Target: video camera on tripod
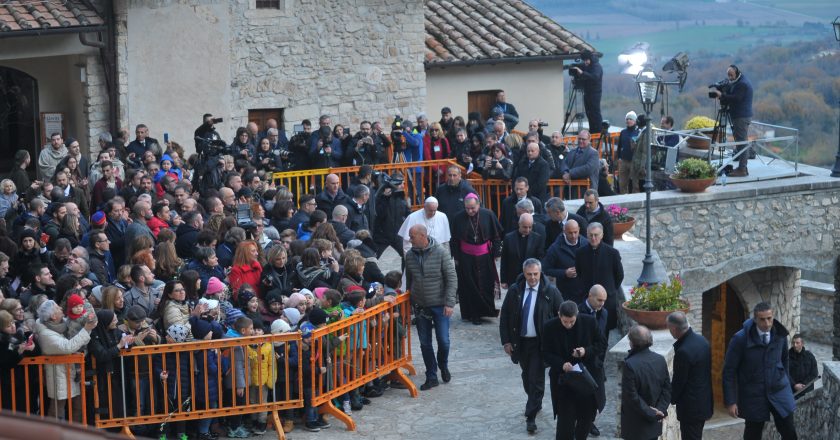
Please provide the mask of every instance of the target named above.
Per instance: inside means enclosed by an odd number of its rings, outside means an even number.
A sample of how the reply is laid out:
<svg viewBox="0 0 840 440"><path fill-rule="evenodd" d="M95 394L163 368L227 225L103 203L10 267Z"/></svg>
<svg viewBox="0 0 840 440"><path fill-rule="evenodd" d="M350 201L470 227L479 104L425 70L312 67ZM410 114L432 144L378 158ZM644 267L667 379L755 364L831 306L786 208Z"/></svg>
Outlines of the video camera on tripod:
<svg viewBox="0 0 840 440"><path fill-rule="evenodd" d="M715 89L717 91L721 93L725 93L726 89L730 86L731 82L729 79L723 79L713 84L711 84L707 87L710 89L708 93L708 97L713 99L719 96L711 89Z"/></svg>
<svg viewBox="0 0 840 440"><path fill-rule="evenodd" d="M224 140L213 138L204 138L197 136L193 139L196 141L197 148L199 155L205 157L216 156L224 154L228 146Z"/></svg>

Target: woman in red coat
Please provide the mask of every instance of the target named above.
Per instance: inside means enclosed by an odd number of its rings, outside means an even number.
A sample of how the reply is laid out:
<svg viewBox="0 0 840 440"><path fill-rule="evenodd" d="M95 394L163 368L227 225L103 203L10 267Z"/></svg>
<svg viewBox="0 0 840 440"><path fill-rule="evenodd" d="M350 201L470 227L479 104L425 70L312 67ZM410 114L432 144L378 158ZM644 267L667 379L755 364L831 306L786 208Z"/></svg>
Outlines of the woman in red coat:
<svg viewBox="0 0 840 440"><path fill-rule="evenodd" d="M423 139L423 160L440 160L452 158L450 147L441 126L440 122L432 122ZM435 168L437 172L436 183L441 184L446 171L447 166L441 165Z"/></svg>
<svg viewBox="0 0 840 440"><path fill-rule="evenodd" d="M229 278L230 287L234 297L234 304L240 287L244 284L249 284L254 290L258 298L262 299L262 293L260 289L260 279L262 267L259 261L259 253L257 245L254 241L248 240L239 243L236 249Z"/></svg>

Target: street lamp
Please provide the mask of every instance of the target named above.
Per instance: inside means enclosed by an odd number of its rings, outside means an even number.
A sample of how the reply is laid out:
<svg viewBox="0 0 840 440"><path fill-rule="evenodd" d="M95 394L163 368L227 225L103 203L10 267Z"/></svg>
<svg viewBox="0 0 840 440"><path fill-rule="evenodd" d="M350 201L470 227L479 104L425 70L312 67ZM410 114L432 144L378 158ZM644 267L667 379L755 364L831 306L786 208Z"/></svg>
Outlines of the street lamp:
<svg viewBox="0 0 840 440"><path fill-rule="evenodd" d="M652 129L648 115L652 112L658 98L662 79L656 75L655 71L648 64L635 77L641 103L645 112L644 118L646 123L640 136L645 135L646 169L644 189L646 194L645 203L646 253L644 258L642 271L637 281L638 285L653 285L661 282L655 272L656 259L652 253L651 247L652 243L651 226L651 210L650 203L653 186L651 164L651 143Z"/></svg>
<svg viewBox="0 0 840 440"><path fill-rule="evenodd" d="M836 153L834 166L832 169L831 177L840 177L840 118L838 121L838 152ZM840 42L840 15L832 22L836 41Z"/></svg>

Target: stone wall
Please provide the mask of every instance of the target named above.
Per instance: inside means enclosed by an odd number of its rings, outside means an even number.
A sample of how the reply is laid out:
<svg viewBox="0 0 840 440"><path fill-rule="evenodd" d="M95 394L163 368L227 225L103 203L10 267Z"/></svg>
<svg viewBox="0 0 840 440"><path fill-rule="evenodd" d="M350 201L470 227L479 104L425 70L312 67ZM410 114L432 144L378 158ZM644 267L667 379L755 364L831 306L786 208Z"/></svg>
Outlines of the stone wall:
<svg viewBox="0 0 840 440"><path fill-rule="evenodd" d="M822 387L804 396L797 401L797 407L794 417L798 439L837 439L840 434L840 396L840 362L825 362L823 366ZM771 422L765 426L763 440L777 440L781 438Z"/></svg>
<svg viewBox="0 0 840 440"><path fill-rule="evenodd" d="M834 335L833 314L835 299L835 292L832 285L802 280L801 285L801 312L800 331L807 342L813 342L831 345Z"/></svg>
<svg viewBox="0 0 840 440"><path fill-rule="evenodd" d="M802 178L713 187L701 194L686 194L674 191L656 192L651 200L653 244L667 270L682 275L687 296L692 305L692 322L695 327L701 327L702 293L724 282L757 269L772 268L806 269L833 275L837 250L840 244L840 180L817 177ZM627 208L637 221L633 234L644 238L644 194L625 195L601 199L603 205L618 204ZM798 291L798 278L789 287ZM745 300L745 307L755 305ZM798 321L791 327L798 329Z"/></svg>
<svg viewBox="0 0 840 440"><path fill-rule="evenodd" d="M200 124L202 113L209 112L226 119L216 127L225 140L232 139L236 127L246 125L249 109L284 109L285 131L291 132L292 125L306 118L316 122L320 114L331 114L333 123L351 124L356 128L363 119L391 121L396 114L412 117L425 108L424 37L424 3L418 0L395 0L386 2L365 0L283 0L279 9L256 9L254 0L121 0L116 2L120 116L121 126L130 128L139 123L148 123L152 136L160 139L164 131L191 150L193 130Z"/></svg>
<svg viewBox="0 0 840 440"><path fill-rule="evenodd" d="M83 84L84 94L83 107L88 131L84 135L89 146L89 154L92 164L100 151L98 141L99 134L103 132L110 132L109 115L109 100L104 69L99 56L89 55L84 58L87 75L87 81Z"/></svg>

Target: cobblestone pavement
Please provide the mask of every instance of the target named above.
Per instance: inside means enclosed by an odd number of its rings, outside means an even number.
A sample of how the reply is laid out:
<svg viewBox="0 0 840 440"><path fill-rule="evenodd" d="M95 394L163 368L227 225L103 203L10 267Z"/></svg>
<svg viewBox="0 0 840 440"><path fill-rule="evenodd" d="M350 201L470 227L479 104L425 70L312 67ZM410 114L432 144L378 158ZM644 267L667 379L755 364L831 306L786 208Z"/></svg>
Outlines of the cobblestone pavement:
<svg viewBox="0 0 840 440"><path fill-rule="evenodd" d="M526 398L521 384L519 367L512 363L501 348L498 332L498 319L487 319L484 325L478 326L460 320L460 310L456 307L450 331L451 344L450 359L451 382L428 391L419 391L419 396L414 400L406 390L388 389L383 396L372 400L372 404L352 414L358 429L354 432L346 431L345 427L334 419L327 418L333 426L318 433L309 433L298 427L286 437L292 439L343 439L366 438L381 440L395 439L480 439L493 438L516 439L554 439L555 420L553 420L549 392L545 395L542 412L537 416L538 432L534 435L528 435L525 429L524 407ZM603 415L596 422L602 432L601 439L615 439L615 402L609 397L618 395L614 371L609 373L607 393L608 402ZM412 327L412 356L417 375L410 378L418 387L424 380L424 367L415 329ZM383 272L399 267L398 256L389 249L381 261ZM277 435L270 430L263 438ZM612 335L611 342L617 341L617 335Z"/></svg>

